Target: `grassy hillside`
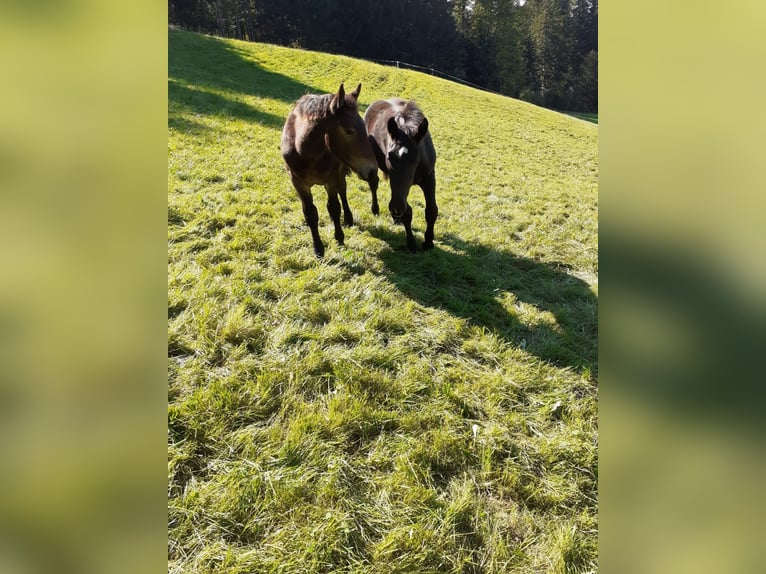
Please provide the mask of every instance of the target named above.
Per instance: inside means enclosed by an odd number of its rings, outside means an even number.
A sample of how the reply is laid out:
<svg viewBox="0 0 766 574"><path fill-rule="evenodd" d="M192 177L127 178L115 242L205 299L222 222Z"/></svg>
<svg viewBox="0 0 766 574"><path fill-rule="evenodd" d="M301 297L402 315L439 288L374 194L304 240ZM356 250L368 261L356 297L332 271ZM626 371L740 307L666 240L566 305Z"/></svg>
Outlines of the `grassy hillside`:
<svg viewBox="0 0 766 574"><path fill-rule="evenodd" d="M562 573L595 571L597 528L597 125L418 73L336 56L169 31L168 249L169 387L168 442L169 572ZM404 231L386 215L372 216L366 183L349 178L349 199L357 224L347 230L344 248L334 242L323 188L313 188L327 253L321 262L314 258L309 233L279 153L280 128L294 101L303 94L333 92L343 80L348 87L362 81L361 111L374 100L396 96L416 99L428 118L437 154L437 199L440 208L434 251L412 255L406 251ZM422 192L412 188L413 228L420 243L425 225ZM381 206L388 202L388 182L381 182Z"/></svg>

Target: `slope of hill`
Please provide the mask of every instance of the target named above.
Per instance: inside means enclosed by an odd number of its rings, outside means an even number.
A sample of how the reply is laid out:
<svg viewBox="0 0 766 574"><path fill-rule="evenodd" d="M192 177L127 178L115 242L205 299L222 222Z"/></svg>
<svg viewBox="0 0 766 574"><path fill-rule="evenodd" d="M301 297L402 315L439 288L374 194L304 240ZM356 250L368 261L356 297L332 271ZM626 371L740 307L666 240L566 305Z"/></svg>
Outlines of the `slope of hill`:
<svg viewBox="0 0 766 574"><path fill-rule="evenodd" d="M595 572L597 527L597 125L419 73L328 54L224 40L171 29L169 38L168 277L169 356L168 481L169 485L169 572ZM341 248L334 242L323 189L313 188L327 255L316 261L302 213L279 154L280 129L295 100L303 94L334 92L342 81L352 87L361 82L361 112L374 100L396 96L416 99L428 119L437 154L437 198L440 210L433 252L408 254L403 231L385 215L371 215L367 184L349 177L349 199L356 221ZM424 224L422 193L412 188L413 230L421 242ZM387 205L388 183L381 181L381 206Z"/></svg>

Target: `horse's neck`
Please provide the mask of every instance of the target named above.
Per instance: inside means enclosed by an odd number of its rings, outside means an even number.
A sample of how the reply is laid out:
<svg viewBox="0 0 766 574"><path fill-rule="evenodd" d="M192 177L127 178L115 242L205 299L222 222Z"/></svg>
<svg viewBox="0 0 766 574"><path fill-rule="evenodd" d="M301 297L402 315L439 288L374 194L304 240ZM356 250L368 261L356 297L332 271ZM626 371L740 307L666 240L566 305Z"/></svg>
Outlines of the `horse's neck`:
<svg viewBox="0 0 766 574"><path fill-rule="evenodd" d="M317 157L329 151L326 146L325 138L327 131L327 122L324 120L313 120L306 123L302 130L296 145L300 154L309 157Z"/></svg>

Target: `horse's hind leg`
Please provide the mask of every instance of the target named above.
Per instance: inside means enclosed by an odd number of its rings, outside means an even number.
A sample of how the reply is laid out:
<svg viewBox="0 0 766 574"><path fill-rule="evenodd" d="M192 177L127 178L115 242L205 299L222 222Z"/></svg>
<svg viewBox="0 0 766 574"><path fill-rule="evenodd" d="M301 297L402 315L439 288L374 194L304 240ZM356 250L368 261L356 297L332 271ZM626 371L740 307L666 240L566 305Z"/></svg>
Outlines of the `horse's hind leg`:
<svg viewBox="0 0 766 574"><path fill-rule="evenodd" d="M424 236L423 250L428 250L434 247L433 241L434 237L434 224L438 216L438 208L435 197L435 175L433 172L421 186L423 190L426 205L425 208L425 214L427 226Z"/></svg>
<svg viewBox="0 0 766 574"><path fill-rule="evenodd" d="M301 201L305 220L310 229L315 254L318 258L322 258L324 254L324 246L319 235L318 228L318 212L316 207L313 202L313 198L309 187L303 186L293 178L293 183Z"/></svg>
<svg viewBox="0 0 766 574"><path fill-rule="evenodd" d="M338 194L345 198L345 179L341 178L339 182L325 186L328 194L327 207L328 212L333 222L335 229L335 238L339 245L343 245L345 236L340 222L341 205L338 199ZM346 204L348 202L344 200ZM343 190L341 194L341 189Z"/></svg>

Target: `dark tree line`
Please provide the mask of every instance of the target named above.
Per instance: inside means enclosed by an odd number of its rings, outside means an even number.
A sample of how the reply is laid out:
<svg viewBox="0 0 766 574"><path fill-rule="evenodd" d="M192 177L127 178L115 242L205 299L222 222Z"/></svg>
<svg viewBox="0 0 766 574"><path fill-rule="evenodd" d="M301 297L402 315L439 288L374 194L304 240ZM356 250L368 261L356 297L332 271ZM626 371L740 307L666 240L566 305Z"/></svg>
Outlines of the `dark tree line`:
<svg viewBox="0 0 766 574"><path fill-rule="evenodd" d="M579 111L597 111L598 38L597 34L598 0L390 0L201 0L169 0L169 18L172 23L188 29L234 38L292 46L370 59L395 60L435 69L498 92L552 108Z"/></svg>

